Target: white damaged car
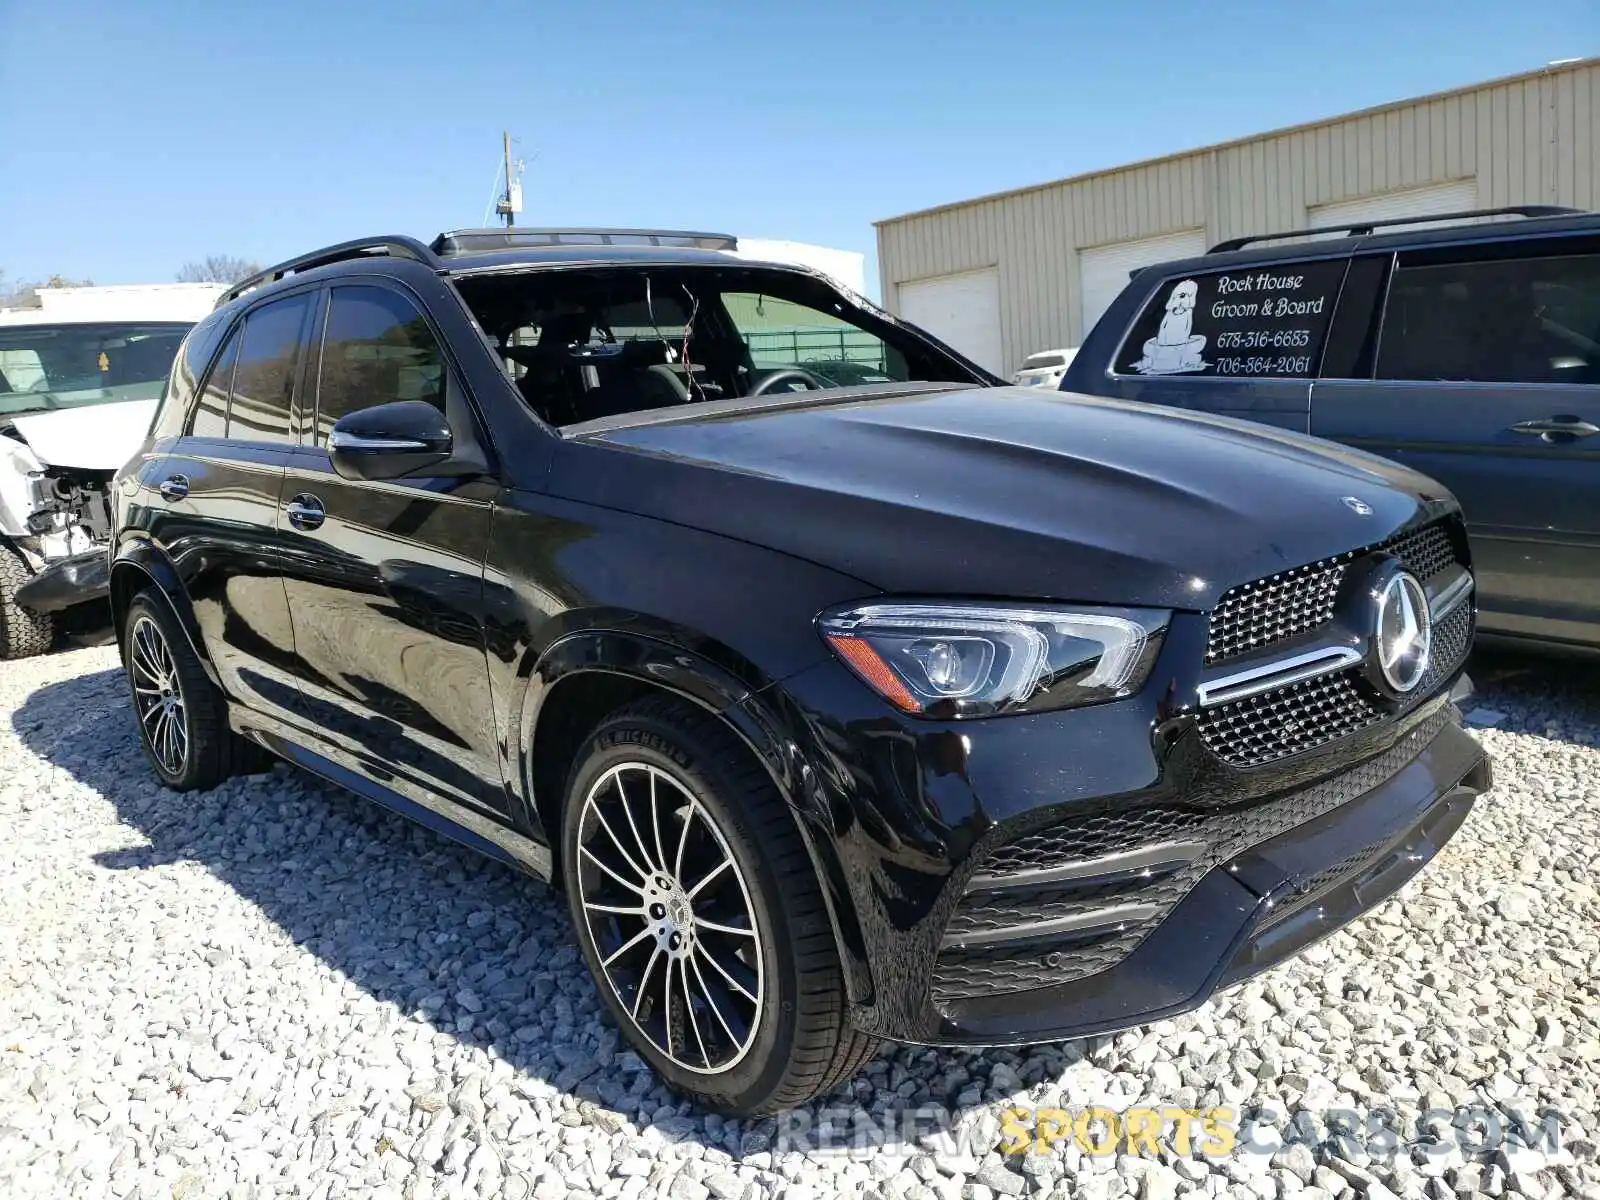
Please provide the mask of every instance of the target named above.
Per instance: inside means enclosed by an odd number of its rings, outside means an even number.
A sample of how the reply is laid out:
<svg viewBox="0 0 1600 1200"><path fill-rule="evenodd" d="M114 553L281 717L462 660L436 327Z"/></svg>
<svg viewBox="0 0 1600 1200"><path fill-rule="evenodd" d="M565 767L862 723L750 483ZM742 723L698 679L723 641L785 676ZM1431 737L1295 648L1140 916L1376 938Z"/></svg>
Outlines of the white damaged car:
<svg viewBox="0 0 1600 1200"><path fill-rule="evenodd" d="M77 605L102 600L106 593L106 551L110 517L108 487L114 472L136 451L149 426L179 344L192 321L53 320L45 311L9 310L0 322L0 659L20 658L49 649L62 613Z"/></svg>

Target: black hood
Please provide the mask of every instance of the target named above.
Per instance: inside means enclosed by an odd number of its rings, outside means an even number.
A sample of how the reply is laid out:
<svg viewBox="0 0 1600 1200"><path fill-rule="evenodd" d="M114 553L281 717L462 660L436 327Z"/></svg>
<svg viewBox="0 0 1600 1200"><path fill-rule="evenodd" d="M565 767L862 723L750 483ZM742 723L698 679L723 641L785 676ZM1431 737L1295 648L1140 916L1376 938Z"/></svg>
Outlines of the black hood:
<svg viewBox="0 0 1600 1200"><path fill-rule="evenodd" d="M933 392L873 400L727 413L586 433L558 456L551 485L558 494L730 536L810 560L893 593L1007 597L1205 609L1228 587L1382 540L1396 530L1454 505L1441 485L1397 465L1335 444L1241 421L1120 401L1017 387Z"/></svg>

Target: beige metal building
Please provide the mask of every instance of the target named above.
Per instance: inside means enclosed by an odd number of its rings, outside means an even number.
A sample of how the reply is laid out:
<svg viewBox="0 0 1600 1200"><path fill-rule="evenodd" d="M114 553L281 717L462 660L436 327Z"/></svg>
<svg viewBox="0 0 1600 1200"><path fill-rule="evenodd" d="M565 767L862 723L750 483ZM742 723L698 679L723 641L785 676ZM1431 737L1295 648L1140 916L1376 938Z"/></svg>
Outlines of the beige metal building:
<svg viewBox="0 0 1600 1200"><path fill-rule="evenodd" d="M992 370L1009 375L1031 351L1077 345L1137 267L1202 252L1217 241L1241 235L1382 217L1526 204L1600 208L1600 57L1557 64L1533 72L1131 165L915 212L876 223L882 291L886 307L936 333Z"/></svg>

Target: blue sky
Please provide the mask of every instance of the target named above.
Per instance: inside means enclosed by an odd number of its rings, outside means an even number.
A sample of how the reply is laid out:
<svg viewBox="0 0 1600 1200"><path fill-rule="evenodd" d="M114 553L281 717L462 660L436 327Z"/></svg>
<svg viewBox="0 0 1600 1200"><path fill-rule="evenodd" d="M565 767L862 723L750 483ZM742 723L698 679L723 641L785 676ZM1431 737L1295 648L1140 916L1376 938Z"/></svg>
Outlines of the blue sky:
<svg viewBox="0 0 1600 1200"><path fill-rule="evenodd" d="M810 3L462 2L392 0L382 5L343 5L334 0L0 0L0 268L13 280L58 272L106 283L168 280L183 262L218 252L271 261L335 240L379 232L432 233L482 223L505 125L526 162L527 223L689 226L873 251L872 220L1515 72L1600 50L1600 5L1594 0L1347 0L1327 6L1267 0L1118 0L1114 3L814 0Z"/></svg>

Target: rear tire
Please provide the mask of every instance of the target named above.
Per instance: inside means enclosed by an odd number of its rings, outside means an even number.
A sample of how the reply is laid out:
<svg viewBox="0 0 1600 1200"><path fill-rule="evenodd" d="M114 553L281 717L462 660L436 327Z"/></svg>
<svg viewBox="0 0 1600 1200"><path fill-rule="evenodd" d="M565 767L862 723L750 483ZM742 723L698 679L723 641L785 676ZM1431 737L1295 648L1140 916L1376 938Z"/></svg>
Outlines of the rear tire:
<svg viewBox="0 0 1600 1200"><path fill-rule="evenodd" d="M150 587L135 596L124 615L119 640L141 743L152 767L168 787L181 791L213 788L228 778L257 768L263 759L262 751L230 730L225 697L209 678L165 598Z"/></svg>
<svg viewBox="0 0 1600 1200"><path fill-rule="evenodd" d="M580 948L605 1006L631 1044L671 1086L703 1106L741 1117L775 1112L805 1103L850 1079L878 1049L878 1040L854 1030L832 930L809 856L787 805L751 753L721 721L687 702L663 695L632 703L604 720L577 755L564 799L562 841L566 892Z"/></svg>
<svg viewBox="0 0 1600 1200"><path fill-rule="evenodd" d="M56 630L54 614L42 614L15 603L16 591L32 578L27 565L11 546L0 542L0 659L11 660L35 656L47 652L53 644Z"/></svg>

